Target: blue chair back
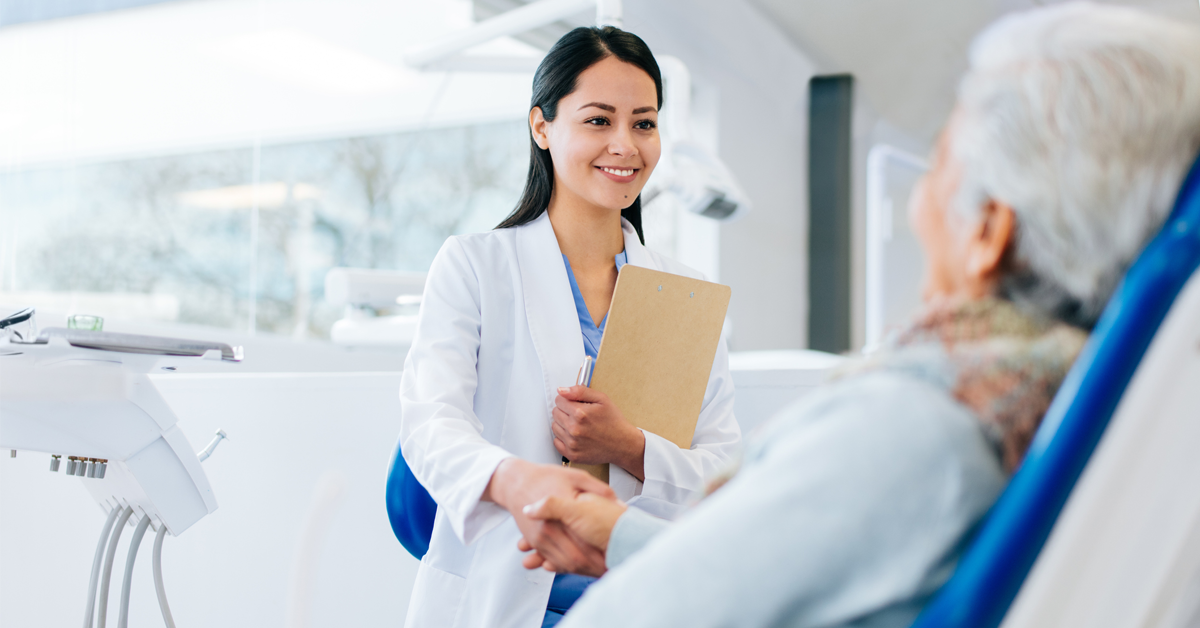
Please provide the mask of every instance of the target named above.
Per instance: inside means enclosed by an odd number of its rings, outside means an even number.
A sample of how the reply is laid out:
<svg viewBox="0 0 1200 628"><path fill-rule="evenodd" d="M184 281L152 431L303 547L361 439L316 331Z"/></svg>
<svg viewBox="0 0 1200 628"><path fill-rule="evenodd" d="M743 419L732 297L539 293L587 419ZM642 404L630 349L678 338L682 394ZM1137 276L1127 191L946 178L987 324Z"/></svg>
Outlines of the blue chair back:
<svg viewBox="0 0 1200 628"><path fill-rule="evenodd" d="M913 628L994 628L999 626L1046 541L1059 514L1098 443L1145 352L1183 286L1200 267L1200 159L1196 161L1185 180L1172 211L1159 234L1145 248L1123 279L1050 407L1024 461L984 521L952 577L913 624Z"/></svg>
<svg viewBox="0 0 1200 628"><path fill-rule="evenodd" d="M386 504L387 512L394 534L406 550L419 560L428 552L437 508L436 502L414 476L402 456L398 442L396 446L388 472L386 487Z"/></svg>

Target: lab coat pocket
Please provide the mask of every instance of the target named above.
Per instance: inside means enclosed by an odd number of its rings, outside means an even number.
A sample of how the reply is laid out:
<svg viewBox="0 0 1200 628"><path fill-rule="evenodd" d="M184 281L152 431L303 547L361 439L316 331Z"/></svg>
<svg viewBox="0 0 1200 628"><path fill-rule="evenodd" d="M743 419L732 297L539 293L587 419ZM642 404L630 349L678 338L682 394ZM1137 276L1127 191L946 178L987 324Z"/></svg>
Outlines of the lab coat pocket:
<svg viewBox="0 0 1200 628"><path fill-rule="evenodd" d="M459 612L466 587L466 578L433 567L427 562L423 560L419 568L412 592L405 626L417 628L424 627L452 627Z"/></svg>

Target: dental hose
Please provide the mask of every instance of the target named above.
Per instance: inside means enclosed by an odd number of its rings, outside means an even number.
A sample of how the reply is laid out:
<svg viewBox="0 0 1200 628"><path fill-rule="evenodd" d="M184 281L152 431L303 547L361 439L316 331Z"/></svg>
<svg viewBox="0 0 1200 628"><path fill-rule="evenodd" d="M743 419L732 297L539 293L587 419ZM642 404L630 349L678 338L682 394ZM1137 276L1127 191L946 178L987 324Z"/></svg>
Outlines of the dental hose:
<svg viewBox="0 0 1200 628"><path fill-rule="evenodd" d="M132 507L127 507L122 510L109 539L108 547L100 583L97 623L97 628L106 628L107 608L112 568L118 541L126 523L133 513Z"/></svg>
<svg viewBox="0 0 1200 628"><path fill-rule="evenodd" d="M134 565L140 544L150 523L149 515L144 515L139 522L131 539L126 560L121 595L118 628L127 628L131 585Z"/></svg>
<svg viewBox="0 0 1200 628"><path fill-rule="evenodd" d="M160 528L157 533L155 538L153 550L153 573L156 592L163 618L167 628L175 628L175 624L172 617L165 593L165 588L163 582L161 564L161 551L164 538L166 534L166 529L165 524L160 523Z"/></svg>
<svg viewBox="0 0 1200 628"><path fill-rule="evenodd" d="M96 547L93 564L91 570L85 616L83 628L92 628L93 623L97 589L105 549L114 524L122 509L114 506L109 512Z"/></svg>

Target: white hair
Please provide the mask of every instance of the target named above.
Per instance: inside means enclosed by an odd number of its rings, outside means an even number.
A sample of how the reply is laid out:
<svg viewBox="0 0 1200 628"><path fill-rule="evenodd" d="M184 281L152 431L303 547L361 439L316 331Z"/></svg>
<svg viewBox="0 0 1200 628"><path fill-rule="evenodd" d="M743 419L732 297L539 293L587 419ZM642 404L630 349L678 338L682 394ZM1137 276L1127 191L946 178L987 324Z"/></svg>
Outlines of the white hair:
<svg viewBox="0 0 1200 628"><path fill-rule="evenodd" d="M974 220L989 198L1012 206L1017 216L1017 233L1000 291L1017 303L1053 317L1087 327L1092 326L1133 259L1163 223L1190 164L1200 150L1200 31L1134 9L1077 2L1013 14L994 23L976 38L970 52L970 69L960 84L958 117L951 149L961 164L962 179L953 205Z"/></svg>

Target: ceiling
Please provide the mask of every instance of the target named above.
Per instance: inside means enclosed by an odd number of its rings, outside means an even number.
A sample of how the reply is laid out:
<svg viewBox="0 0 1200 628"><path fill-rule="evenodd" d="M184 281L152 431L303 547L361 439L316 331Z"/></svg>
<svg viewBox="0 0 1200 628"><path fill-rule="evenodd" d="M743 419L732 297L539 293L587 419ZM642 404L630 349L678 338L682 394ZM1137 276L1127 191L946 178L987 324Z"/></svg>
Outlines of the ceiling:
<svg viewBox="0 0 1200 628"><path fill-rule="evenodd" d="M468 0L200 0L158 3L152 6L36 21L0 28L0 61L0 105L0 170L33 168L39 164L118 159L274 143L314 140L523 118L528 110L530 83L528 73L418 71L405 65L404 54L411 46L467 28L473 21ZM537 50L503 37L473 48L476 53L500 56L533 56Z"/></svg>
<svg viewBox="0 0 1200 628"><path fill-rule="evenodd" d="M859 95L876 115L917 144L929 145L952 108L957 81L966 67L966 54L972 38L987 25L1005 13L1058 3L1064 0L824 0L746 0L773 21L796 46L816 63L821 73L850 73L855 77ZM1103 3L1137 6L1200 25L1200 4L1195 0L1098 0ZM591 15L585 13L517 36L520 40L544 50L572 27L590 24ZM485 19L531 1L527 0L471 0L476 20Z"/></svg>
<svg viewBox="0 0 1200 628"><path fill-rule="evenodd" d="M853 73L861 96L876 114L918 142L928 144L950 112L959 75L965 70L968 45L975 34L1004 13L1057 3L1053 0L908 0L900 3L894 0L748 0L774 21L799 48L809 55L823 73ZM1200 4L1195 0L1123 0L1109 3L1138 6L1200 25Z"/></svg>
<svg viewBox="0 0 1200 628"><path fill-rule="evenodd" d="M513 36L517 40L546 51L563 35L578 26L590 26L594 25L595 11L587 11ZM482 21L526 4L532 0L471 0L473 16L476 21Z"/></svg>
<svg viewBox="0 0 1200 628"><path fill-rule="evenodd" d="M6 137L6 156L21 161L51 159L52 155L127 150L225 137L253 134L291 136L302 126L317 135L344 131L351 126L400 128L421 120L431 124L432 98L447 119L482 115L477 111L448 111L459 101L518 116L528 105L528 76L476 75L451 82L446 95L438 99L442 77L434 73L414 73L402 66L407 42L421 42L520 5L529 0L327 0L303 2L276 0L206 0L190 2L165 2L137 10L113 11L83 19L50 20L0 29L0 53L22 62L0 65L0 81L21 97L0 101L0 136ZM912 151L928 146L950 110L972 36L1000 15L1057 0L738 0L735 6L761 12L824 73L853 73L860 103L904 138ZM47 0L45 6L29 0L0 0L0 10L14 18L19 7L46 19L52 7L123 8L152 0ZM586 12L518 36L524 43L544 50L571 27L591 23L595 16ZM1200 25L1198 0L1108 0L1146 8ZM325 71L284 72L282 57L313 57ZM356 78L365 72L380 84L369 94L358 93L367 83ZM486 89L492 99L458 98L474 89ZM691 15L677 27L690 28L707 16ZM338 59L361 70L356 74L337 66ZM343 94L346 81L354 81L355 93ZM269 115L247 115L250 109L276 112ZM175 131L192 133L187 138L171 136ZM650 3L656 0L627 0L627 4ZM212 129L191 120L211 121Z"/></svg>

